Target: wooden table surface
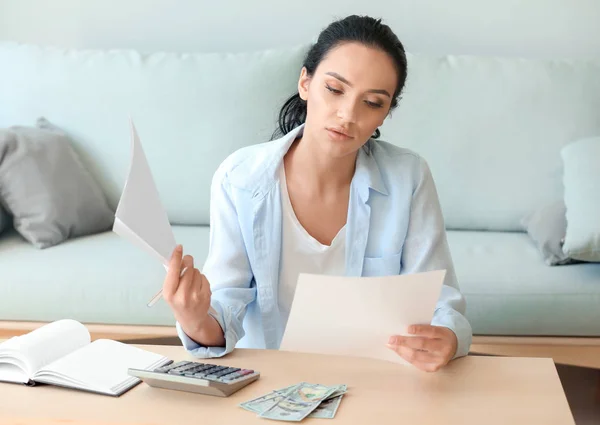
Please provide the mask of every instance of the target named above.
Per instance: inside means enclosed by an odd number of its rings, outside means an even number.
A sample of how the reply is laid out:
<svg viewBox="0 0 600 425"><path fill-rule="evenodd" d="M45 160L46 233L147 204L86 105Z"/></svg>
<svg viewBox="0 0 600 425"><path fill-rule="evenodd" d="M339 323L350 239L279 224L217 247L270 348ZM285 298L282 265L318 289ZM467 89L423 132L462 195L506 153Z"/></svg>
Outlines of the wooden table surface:
<svg viewBox="0 0 600 425"><path fill-rule="evenodd" d="M470 356L453 361L447 367L436 373L421 372L411 366L404 366L383 361L352 357L330 356L279 351L238 349L224 358L209 360L213 363L256 369L262 373L260 379L227 398L214 397L192 393L152 388L143 383L117 398L44 385L30 387L0 382L0 424L38 425L175 424L230 424L273 423L239 407L240 403L286 386L303 381L328 385L347 384L348 388L334 420L304 419L305 423L373 424L492 425L522 424L533 425L574 425L573 419L553 361L545 358L486 357ZM180 346L138 345L144 349L165 355L175 360L194 359Z"/></svg>

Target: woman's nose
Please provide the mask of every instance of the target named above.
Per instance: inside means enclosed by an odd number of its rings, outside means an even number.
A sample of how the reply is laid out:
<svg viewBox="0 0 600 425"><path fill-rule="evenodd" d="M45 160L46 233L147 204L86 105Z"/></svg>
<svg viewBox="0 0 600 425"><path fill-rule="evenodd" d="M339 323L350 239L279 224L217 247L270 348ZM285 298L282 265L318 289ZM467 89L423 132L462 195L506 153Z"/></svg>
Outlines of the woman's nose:
<svg viewBox="0 0 600 425"><path fill-rule="evenodd" d="M356 102L343 102L339 107L337 111L337 115L339 119L343 122L348 123L355 123L357 114L356 109Z"/></svg>

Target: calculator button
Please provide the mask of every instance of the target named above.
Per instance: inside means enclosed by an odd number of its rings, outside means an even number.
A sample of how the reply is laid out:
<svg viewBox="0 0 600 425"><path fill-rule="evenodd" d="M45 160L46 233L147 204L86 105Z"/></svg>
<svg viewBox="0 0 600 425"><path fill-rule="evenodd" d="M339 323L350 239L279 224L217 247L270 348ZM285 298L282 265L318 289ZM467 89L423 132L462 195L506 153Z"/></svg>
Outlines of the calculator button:
<svg viewBox="0 0 600 425"><path fill-rule="evenodd" d="M179 369L179 371L181 371L185 372L190 371L197 368L199 366L196 364L192 363L192 364L185 366Z"/></svg>
<svg viewBox="0 0 600 425"><path fill-rule="evenodd" d="M198 372L204 368L205 368L205 365L195 365L194 367L185 371L187 376L187 374L192 374L192 375Z"/></svg>
<svg viewBox="0 0 600 425"><path fill-rule="evenodd" d="M162 366L164 367L160 367L154 370L153 371L153 372L160 373L165 373L169 371L170 369L170 367L166 366Z"/></svg>
<svg viewBox="0 0 600 425"><path fill-rule="evenodd" d="M217 379L227 374L231 373L232 372L227 370L230 368L225 368L227 369L220 370L212 373L205 378L208 379Z"/></svg>
<svg viewBox="0 0 600 425"><path fill-rule="evenodd" d="M224 376L223 379L223 380L228 381L230 381L238 379L244 376L240 371Z"/></svg>
<svg viewBox="0 0 600 425"><path fill-rule="evenodd" d="M215 374L218 377L223 377L227 375L231 374L240 370L240 368L235 368L231 367Z"/></svg>
<svg viewBox="0 0 600 425"><path fill-rule="evenodd" d="M186 370L191 368L194 367L193 363L189 362L182 362L182 363L173 368L171 368L170 367L169 372L178 372Z"/></svg>
<svg viewBox="0 0 600 425"><path fill-rule="evenodd" d="M209 374L213 371L214 367L210 367L201 370L196 373L204 375Z"/></svg>
<svg viewBox="0 0 600 425"><path fill-rule="evenodd" d="M213 368L214 367L210 365L206 365L201 368L195 371L195 373L202 373L209 370Z"/></svg>
<svg viewBox="0 0 600 425"><path fill-rule="evenodd" d="M170 362L154 370L154 372L163 373L164 373L176 367L178 367L178 363L173 363L173 361L170 361Z"/></svg>
<svg viewBox="0 0 600 425"><path fill-rule="evenodd" d="M225 366L220 366L212 372L214 373L212 374L217 374L225 370L229 369L229 367Z"/></svg>

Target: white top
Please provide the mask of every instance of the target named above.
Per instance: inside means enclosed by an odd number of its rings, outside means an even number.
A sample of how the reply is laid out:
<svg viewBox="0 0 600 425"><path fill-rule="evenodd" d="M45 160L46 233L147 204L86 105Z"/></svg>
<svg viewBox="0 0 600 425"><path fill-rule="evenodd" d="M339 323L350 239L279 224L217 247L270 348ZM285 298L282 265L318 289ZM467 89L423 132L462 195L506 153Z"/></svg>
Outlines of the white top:
<svg viewBox="0 0 600 425"><path fill-rule="evenodd" d="M282 249L279 286L278 291L278 303L284 328L287 323L296 288L299 273L333 275L345 276L345 259L346 225L342 227L329 246L321 244L307 232L298 220L293 209L289 196L285 174L285 168L283 163L280 168L280 172L282 211Z"/></svg>

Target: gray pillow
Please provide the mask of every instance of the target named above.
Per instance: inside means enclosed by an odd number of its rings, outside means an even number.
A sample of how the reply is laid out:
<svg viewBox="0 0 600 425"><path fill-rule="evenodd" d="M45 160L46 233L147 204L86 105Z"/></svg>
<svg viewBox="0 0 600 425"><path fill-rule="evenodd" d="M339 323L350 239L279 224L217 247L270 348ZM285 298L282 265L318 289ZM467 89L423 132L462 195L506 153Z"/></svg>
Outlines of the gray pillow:
<svg viewBox="0 0 600 425"><path fill-rule="evenodd" d="M0 205L0 234L7 228L9 227L10 222L10 218L8 215Z"/></svg>
<svg viewBox="0 0 600 425"><path fill-rule="evenodd" d="M102 190L82 164L73 149L69 137L42 117L37 121L37 127L11 127L7 129L0 129L0 202L13 217L14 227L23 237L39 248L51 247L71 238L109 230L114 220L114 213L109 207Z"/></svg>
<svg viewBox="0 0 600 425"><path fill-rule="evenodd" d="M542 207L526 217L522 220L522 224L540 252L546 264L551 266L571 264L577 262L564 253L562 249L566 232L567 225L566 216L566 208L563 201L559 201Z"/></svg>

